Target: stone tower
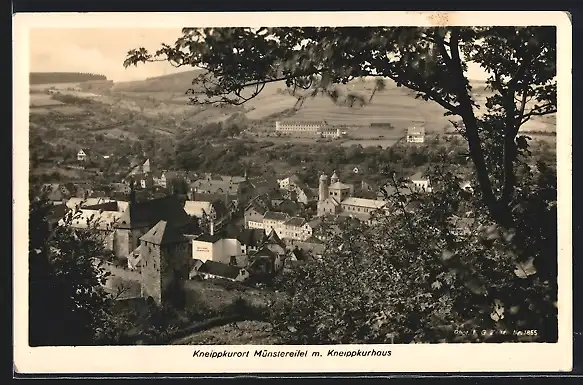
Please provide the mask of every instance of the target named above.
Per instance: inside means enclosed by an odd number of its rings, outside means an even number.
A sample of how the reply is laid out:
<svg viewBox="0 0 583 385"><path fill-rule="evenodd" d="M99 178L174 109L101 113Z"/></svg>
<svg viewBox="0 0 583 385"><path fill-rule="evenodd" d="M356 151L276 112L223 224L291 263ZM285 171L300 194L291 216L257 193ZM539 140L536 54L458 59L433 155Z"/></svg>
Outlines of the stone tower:
<svg viewBox="0 0 583 385"><path fill-rule="evenodd" d="M141 292L143 297L152 297L154 301L157 305L161 305L169 300L172 296L169 292L175 283L182 279L186 279L188 276L189 261L191 257L190 244L189 240L182 235L180 231L174 227L169 226L167 221L159 221L153 228L140 238L141 274Z"/></svg>
<svg viewBox="0 0 583 385"><path fill-rule="evenodd" d="M322 174L319 179L319 201L321 202L327 199L328 197L328 179L327 175L323 174Z"/></svg>

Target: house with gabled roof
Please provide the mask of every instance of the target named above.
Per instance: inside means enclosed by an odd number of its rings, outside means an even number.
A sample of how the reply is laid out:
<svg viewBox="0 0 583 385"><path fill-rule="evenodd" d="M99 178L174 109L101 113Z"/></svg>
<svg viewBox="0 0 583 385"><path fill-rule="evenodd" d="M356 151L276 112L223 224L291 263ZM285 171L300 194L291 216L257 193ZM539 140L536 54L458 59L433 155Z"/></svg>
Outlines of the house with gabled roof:
<svg viewBox="0 0 583 385"><path fill-rule="evenodd" d="M241 244L241 250L243 254L249 254L259 249L259 247L265 243L267 239L267 235L264 229L241 229L238 233L233 235Z"/></svg>
<svg viewBox="0 0 583 385"><path fill-rule="evenodd" d="M296 201L301 203L307 205L311 202L318 201L318 196L312 189L302 182L297 182L293 188L294 195Z"/></svg>
<svg viewBox="0 0 583 385"><path fill-rule="evenodd" d="M422 192L431 192L432 190L431 186L430 179L426 172L420 171L409 177L411 184L410 186L413 191Z"/></svg>
<svg viewBox="0 0 583 385"><path fill-rule="evenodd" d="M280 179L277 180L280 189L286 190L290 190L294 188L296 184L301 182L301 181L297 175L294 174L287 177Z"/></svg>
<svg viewBox="0 0 583 385"><path fill-rule="evenodd" d="M82 148L78 151L77 156L77 160L81 162L85 162L89 160L90 158L90 150L87 148Z"/></svg>

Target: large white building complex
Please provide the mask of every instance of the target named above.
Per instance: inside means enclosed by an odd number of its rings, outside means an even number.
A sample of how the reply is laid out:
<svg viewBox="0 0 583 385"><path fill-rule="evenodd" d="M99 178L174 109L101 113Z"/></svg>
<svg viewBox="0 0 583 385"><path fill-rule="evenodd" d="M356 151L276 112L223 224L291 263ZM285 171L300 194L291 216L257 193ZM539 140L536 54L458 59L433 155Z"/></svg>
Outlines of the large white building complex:
<svg viewBox="0 0 583 385"><path fill-rule="evenodd" d="M275 131L283 135L292 136L311 136L316 137L337 138L341 136L341 132L339 128L335 128L328 125L327 121L293 121L276 121L275 127Z"/></svg>

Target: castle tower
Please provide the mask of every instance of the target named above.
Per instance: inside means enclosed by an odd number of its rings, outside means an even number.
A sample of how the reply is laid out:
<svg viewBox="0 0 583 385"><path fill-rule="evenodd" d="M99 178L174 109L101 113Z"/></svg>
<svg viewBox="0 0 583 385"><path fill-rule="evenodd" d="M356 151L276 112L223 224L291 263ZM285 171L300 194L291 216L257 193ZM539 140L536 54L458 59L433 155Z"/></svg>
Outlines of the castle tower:
<svg viewBox="0 0 583 385"><path fill-rule="evenodd" d="M147 297L152 297L155 303L159 305L172 299L171 290L174 284L188 276L188 264L191 253L189 249L189 240L184 237L176 228L169 226L166 221L160 221L153 228L140 238L141 244L140 249L141 261L141 288L142 296Z"/></svg>
<svg viewBox="0 0 583 385"><path fill-rule="evenodd" d="M319 201L321 202L327 199L329 194L328 193L328 179L327 175L323 174L322 174L319 179Z"/></svg>
<svg viewBox="0 0 583 385"><path fill-rule="evenodd" d="M337 174L336 175L336 171L334 171L330 181L331 184L335 184L335 183L339 182L339 178Z"/></svg>

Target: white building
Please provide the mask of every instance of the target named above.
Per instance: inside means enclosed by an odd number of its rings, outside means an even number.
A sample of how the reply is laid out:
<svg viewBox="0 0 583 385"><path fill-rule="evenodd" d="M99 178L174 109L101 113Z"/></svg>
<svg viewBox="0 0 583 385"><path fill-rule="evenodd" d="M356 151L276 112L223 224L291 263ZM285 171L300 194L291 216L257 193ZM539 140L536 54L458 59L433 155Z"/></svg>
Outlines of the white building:
<svg viewBox="0 0 583 385"><path fill-rule="evenodd" d="M239 240L231 238L224 238L218 235L204 234L192 240L192 258L203 262L210 261L226 264L236 262L236 266L247 266L247 256L242 253L242 246Z"/></svg>
<svg viewBox="0 0 583 385"><path fill-rule="evenodd" d="M253 221L248 221L247 225L249 229L264 229L267 235L271 234L273 231L280 239L303 240L309 239L312 235L313 229L308 221L300 217L292 217L287 214L279 212L266 212L262 219L257 219Z"/></svg>
<svg viewBox="0 0 583 385"><path fill-rule="evenodd" d="M431 192L432 190L430 181L429 177L422 172L418 172L409 178L411 182L412 186L412 187L415 191L426 192Z"/></svg>
<svg viewBox="0 0 583 385"><path fill-rule="evenodd" d="M296 176L298 175L293 175L282 179L278 179L277 182L280 189L289 190L293 189L300 182L299 177Z"/></svg>
<svg viewBox="0 0 583 385"><path fill-rule="evenodd" d="M326 121L293 121L276 121L275 128L276 132L288 136L310 136L314 137L337 138L342 135L340 129L331 127L327 123Z"/></svg>
<svg viewBox="0 0 583 385"><path fill-rule="evenodd" d="M424 127L411 127L408 129L407 136L407 142L410 143L424 143L425 137L425 131Z"/></svg>
<svg viewBox="0 0 583 385"><path fill-rule="evenodd" d="M79 150L77 154L77 160L80 161L84 161L88 160L89 154L89 153L88 149L84 148L83 148Z"/></svg>

